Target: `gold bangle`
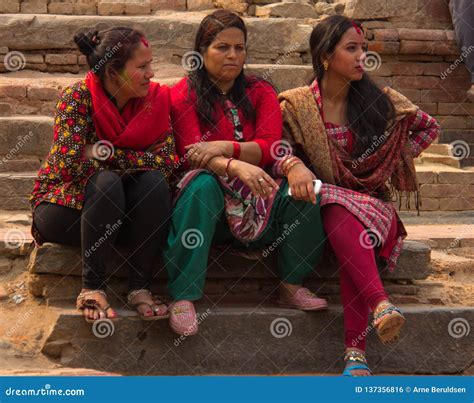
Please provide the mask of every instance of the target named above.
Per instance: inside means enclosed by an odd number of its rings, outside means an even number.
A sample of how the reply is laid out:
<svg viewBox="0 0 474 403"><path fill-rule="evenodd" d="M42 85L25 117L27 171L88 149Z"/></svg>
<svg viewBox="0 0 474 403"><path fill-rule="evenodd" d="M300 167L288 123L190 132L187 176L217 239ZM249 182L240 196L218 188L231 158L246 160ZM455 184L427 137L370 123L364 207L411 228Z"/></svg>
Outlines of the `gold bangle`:
<svg viewBox="0 0 474 403"><path fill-rule="evenodd" d="M302 164L304 163L301 161L296 161L288 167L286 168L286 172L285 176L288 176L289 173L292 168L297 165Z"/></svg>

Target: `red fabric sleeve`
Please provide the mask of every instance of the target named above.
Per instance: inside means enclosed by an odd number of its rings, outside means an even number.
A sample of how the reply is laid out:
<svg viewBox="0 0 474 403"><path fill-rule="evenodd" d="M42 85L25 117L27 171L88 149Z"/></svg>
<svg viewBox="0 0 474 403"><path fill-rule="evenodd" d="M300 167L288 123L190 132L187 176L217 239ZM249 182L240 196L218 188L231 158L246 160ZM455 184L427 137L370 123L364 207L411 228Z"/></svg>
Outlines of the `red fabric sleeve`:
<svg viewBox="0 0 474 403"><path fill-rule="evenodd" d="M258 82L248 90L248 95L254 105L256 112L255 133L253 139L260 147L262 154L262 158L260 162L261 167L274 163L275 159L272 155L272 151L282 139L282 116L280 107L277 96L273 88L268 83L262 82Z"/></svg>
<svg viewBox="0 0 474 403"><path fill-rule="evenodd" d="M179 158L183 158L186 152L185 147L201 140L202 136L198 117L193 104L188 98L188 89L187 80L185 77L171 89L171 115L172 127L174 134L177 153ZM189 164L185 161L182 166L187 169Z"/></svg>

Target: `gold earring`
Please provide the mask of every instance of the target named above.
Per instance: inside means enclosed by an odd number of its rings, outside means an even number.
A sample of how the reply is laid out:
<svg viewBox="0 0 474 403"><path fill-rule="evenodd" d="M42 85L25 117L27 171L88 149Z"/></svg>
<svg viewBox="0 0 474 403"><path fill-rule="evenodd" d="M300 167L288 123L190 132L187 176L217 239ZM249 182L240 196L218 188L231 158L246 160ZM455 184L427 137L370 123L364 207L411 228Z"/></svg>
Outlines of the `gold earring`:
<svg viewBox="0 0 474 403"><path fill-rule="evenodd" d="M329 66L329 64L328 60L324 60L322 64L323 64L323 67L325 71L327 71Z"/></svg>

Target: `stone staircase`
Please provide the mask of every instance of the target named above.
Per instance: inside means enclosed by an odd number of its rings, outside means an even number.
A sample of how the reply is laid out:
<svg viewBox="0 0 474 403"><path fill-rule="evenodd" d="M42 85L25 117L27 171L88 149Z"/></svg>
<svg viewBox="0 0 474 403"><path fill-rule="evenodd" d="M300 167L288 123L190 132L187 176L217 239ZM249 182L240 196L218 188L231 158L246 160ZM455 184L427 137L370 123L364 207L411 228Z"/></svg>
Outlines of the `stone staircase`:
<svg viewBox="0 0 474 403"><path fill-rule="evenodd" d="M336 266L328 256L307 280L307 285L330 301L332 307L326 312L307 313L275 307L275 302L278 283L274 270L276 259L274 255L250 259L240 256L230 249L213 251L210 257L205 291L205 295L198 305L201 330L196 337L180 337L170 331L166 321L152 324L142 322L125 305L127 265L121 253L114 256L109 263L108 295L123 317L117 322L103 324L102 333L86 324L80 314L72 309L75 295L80 287L81 261L78 249L51 244L46 244L31 253L28 267L30 272L29 289L34 296L43 300L58 316L42 348L42 352L64 366L119 372L127 374L269 374L332 373L341 371L342 313L339 303ZM397 269L392 273L381 269L381 275L392 298L406 312L408 324L399 343L388 348L381 345L373 334L369 335L369 358L377 372L393 373L458 374L469 368L472 360L466 358L465 351L471 348L467 337L453 340L448 331L452 322L463 318L471 323L474 318L474 309L463 306L440 306L437 300L423 299L419 294L427 278L433 273L430 261L430 248L422 243L406 241ZM166 276L162 263L157 260L155 281L152 288L164 295ZM98 334L109 336L102 339Z"/></svg>
<svg viewBox="0 0 474 403"><path fill-rule="evenodd" d="M126 260L117 255L110 262L109 294L122 317L113 327L114 333L103 339L71 308L80 285L81 260L78 249L51 244L30 251L27 223L14 218L28 210L27 197L40 162L51 144L54 105L61 88L83 77L86 71L85 60L73 46L72 36L79 28L136 25L145 31L154 49L156 81L171 85L185 75L181 58L192 48L193 36L206 10L216 7L229 7L245 15L249 30L249 53L247 70L271 81L281 91L308 83L312 76L308 43L309 33L321 16L343 11L343 2L284 2L261 0L152 0L148 1L112 0L28 0L7 0L0 5L0 55L5 61L0 67L0 276L16 267L28 268L28 292L42 304L47 304L55 319L43 343L42 352L56 363L68 367L81 367L132 374L301 374L341 372L342 318L336 269L331 257L326 257L306 284L331 302L327 312L308 313L276 308L275 293L278 282L274 272L275 256L242 256L231 250L215 250L210 258L205 296L198 306L202 321L199 336L181 338L170 331L166 322L148 324L140 321L124 304L127 268ZM346 13L364 20L371 49L382 59L371 73L379 84L393 86L439 120L442 126L442 136L417 161L424 211L474 211L474 170L465 167L474 165L474 135L473 104L467 104L464 94L470 82L462 64L443 77L459 56L443 2L433 0L430 7L421 7L422 0L413 1L405 7L388 5L386 1L350 1L346 5ZM400 342L391 346L382 346L372 332L368 336L369 360L375 373L459 374L472 372L472 337L452 337L451 327L460 319L473 324L474 309L464 302L443 302L428 291L440 286L434 279L438 271L432 264L430 247L420 242L407 241L395 273L381 272L387 290L406 313L408 321ZM166 276L162 263L157 260L155 290L165 295ZM24 236L15 247L7 242L14 227ZM20 51L20 69L12 68L6 58ZM413 16L424 14L423 27ZM369 10L376 19L368 17Z"/></svg>

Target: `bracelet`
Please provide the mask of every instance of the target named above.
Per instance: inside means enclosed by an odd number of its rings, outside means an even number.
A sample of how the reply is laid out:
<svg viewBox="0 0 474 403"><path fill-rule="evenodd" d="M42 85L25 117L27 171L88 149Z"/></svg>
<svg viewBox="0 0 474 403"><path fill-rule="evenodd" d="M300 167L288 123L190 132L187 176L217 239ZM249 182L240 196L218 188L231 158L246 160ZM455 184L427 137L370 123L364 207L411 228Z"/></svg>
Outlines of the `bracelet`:
<svg viewBox="0 0 474 403"><path fill-rule="evenodd" d="M294 161L292 164L287 167L286 168L285 172L285 176L288 176L289 173L292 168L297 165L302 164L302 161Z"/></svg>
<svg viewBox="0 0 474 403"><path fill-rule="evenodd" d="M226 165L225 173L228 178L229 176L228 171L230 163L235 159L232 157L230 158L229 159Z"/></svg>
<svg viewBox="0 0 474 403"><path fill-rule="evenodd" d="M288 174L291 168L296 165L300 163L303 163L300 158L299 158L295 156L291 156L285 160L282 167L282 171L284 175L284 176L288 176Z"/></svg>
<svg viewBox="0 0 474 403"><path fill-rule="evenodd" d="M299 158L293 155L290 155L286 157L282 163L283 166L289 164L290 162L296 160L294 159L298 159Z"/></svg>
<svg viewBox="0 0 474 403"><path fill-rule="evenodd" d="M233 146L233 153L232 157L235 159L239 159L241 151L240 143L236 142L232 142Z"/></svg>

